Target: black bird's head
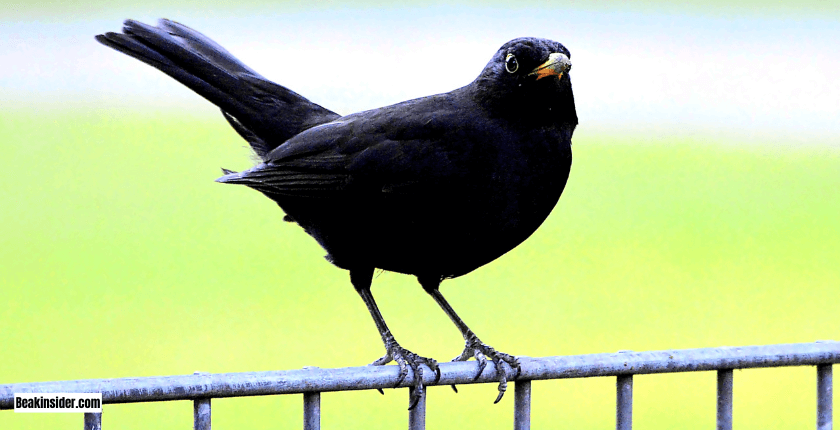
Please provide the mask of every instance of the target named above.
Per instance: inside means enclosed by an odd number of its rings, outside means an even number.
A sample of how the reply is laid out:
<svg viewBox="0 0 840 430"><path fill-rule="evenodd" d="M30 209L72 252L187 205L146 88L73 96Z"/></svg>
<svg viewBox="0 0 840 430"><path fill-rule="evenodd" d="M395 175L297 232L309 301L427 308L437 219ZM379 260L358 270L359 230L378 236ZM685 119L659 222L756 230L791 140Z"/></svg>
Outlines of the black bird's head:
<svg viewBox="0 0 840 430"><path fill-rule="evenodd" d="M577 118L569 73L571 68L570 53L563 45L552 40L528 37L515 39L503 45L496 53L478 77L471 85L475 89L478 102L494 114L510 118L516 118L530 125L544 126L551 125L564 125L574 127L577 123Z"/></svg>

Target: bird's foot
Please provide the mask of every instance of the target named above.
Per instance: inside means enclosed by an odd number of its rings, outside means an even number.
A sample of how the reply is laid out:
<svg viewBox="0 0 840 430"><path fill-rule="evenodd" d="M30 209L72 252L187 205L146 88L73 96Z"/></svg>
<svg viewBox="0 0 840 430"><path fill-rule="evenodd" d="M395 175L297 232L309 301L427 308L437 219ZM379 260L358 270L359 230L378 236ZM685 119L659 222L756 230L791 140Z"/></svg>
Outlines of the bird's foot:
<svg viewBox="0 0 840 430"><path fill-rule="evenodd" d="M434 384L440 380L441 372L436 360L429 358L420 356L400 346L389 332L385 342L386 353L384 356L372 363L372 365L379 366L394 361L399 365L400 370L400 374L394 388L398 387L405 379L408 373L409 366L414 374L414 383L409 410L413 409L416 405L423 393L425 388L423 382L423 371L421 365L425 365L436 374Z"/></svg>
<svg viewBox="0 0 840 430"><path fill-rule="evenodd" d="M462 353L451 361L465 361L474 356L478 362L478 371L473 379L475 380L479 378L486 366L488 357L495 364L496 376L499 383L498 389L499 393L494 403L498 403L502 398L507 388L507 380L506 373L502 365L502 361L512 368L516 370L516 374L513 379L515 380L519 375L521 371L520 364L516 357L496 350L490 346L485 344L473 333L469 331L466 337L466 346ZM452 388L457 392L457 390L453 384Z"/></svg>

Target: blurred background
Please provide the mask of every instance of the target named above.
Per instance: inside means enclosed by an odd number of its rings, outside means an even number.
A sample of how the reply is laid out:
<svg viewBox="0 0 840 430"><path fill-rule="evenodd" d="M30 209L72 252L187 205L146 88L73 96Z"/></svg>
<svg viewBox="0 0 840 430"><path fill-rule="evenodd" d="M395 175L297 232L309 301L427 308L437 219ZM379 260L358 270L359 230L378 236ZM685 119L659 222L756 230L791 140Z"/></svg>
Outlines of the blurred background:
<svg viewBox="0 0 840 430"><path fill-rule="evenodd" d="M346 272L330 266L319 247L300 228L283 222L275 204L253 190L213 183L223 167L239 170L253 165L253 155L212 105L158 71L94 42L94 34L119 30L123 19L171 18L207 34L261 74L343 115L469 84L503 42L518 36L546 37L564 43L572 53L572 77L580 122L574 138L574 165L566 191L549 219L528 241L495 262L442 285L442 291L481 338L502 351L533 356L840 340L840 84L840 3L813 0L765 2L599 2L418 2L407 4L360 2L173 2L158 0L67 2L37 1L2 4L0 13L0 193L0 384L57 380L366 365L383 354L380 339ZM735 372L735 426L744 429L812 428L816 386L813 368L786 368ZM446 360L460 353L463 343L456 329L411 277L387 272L375 277L373 291L398 341L419 354ZM637 376L634 417L637 429L712 428L715 418L715 374ZM614 420L614 378L534 382L533 427L612 428ZM510 428L513 396L494 406L495 384L429 389L428 428ZM404 428L408 390L323 394L323 428ZM299 395L214 400L214 428L301 428ZM103 421L108 428L190 428L191 401L106 406ZM70 414L17 414L0 412L0 429L80 427L82 417Z"/></svg>

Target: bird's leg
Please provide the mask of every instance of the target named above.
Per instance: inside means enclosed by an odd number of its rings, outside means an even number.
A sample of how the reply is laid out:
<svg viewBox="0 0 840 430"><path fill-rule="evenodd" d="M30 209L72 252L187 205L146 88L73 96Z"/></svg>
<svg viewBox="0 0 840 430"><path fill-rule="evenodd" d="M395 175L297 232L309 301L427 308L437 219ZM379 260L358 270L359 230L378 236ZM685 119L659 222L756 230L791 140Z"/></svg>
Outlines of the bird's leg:
<svg viewBox="0 0 840 430"><path fill-rule="evenodd" d="M440 277L417 277L426 292L430 295L449 317L463 335L466 345L462 353L451 361L465 361L474 356L478 362L479 368L474 379L478 379L486 365L488 357L495 363L496 373L499 383L498 389L499 393L494 403L499 403L507 388L507 377L501 362L504 362L517 371L515 380L521 370L519 362L516 357L496 350L490 346L483 343L461 319L439 291Z"/></svg>
<svg viewBox="0 0 840 430"><path fill-rule="evenodd" d="M414 409L424 390L422 365L425 365L436 374L435 383L439 381L441 374L436 360L420 356L400 346L388 328L377 306L370 289L373 272L373 268L363 271L350 270L352 284L366 305L382 338L386 351L385 355L371 364L374 365L384 365L395 360L400 369L400 375L396 384L395 388L401 384L407 375L409 366L414 373L414 385L411 396L412 400L409 409Z"/></svg>

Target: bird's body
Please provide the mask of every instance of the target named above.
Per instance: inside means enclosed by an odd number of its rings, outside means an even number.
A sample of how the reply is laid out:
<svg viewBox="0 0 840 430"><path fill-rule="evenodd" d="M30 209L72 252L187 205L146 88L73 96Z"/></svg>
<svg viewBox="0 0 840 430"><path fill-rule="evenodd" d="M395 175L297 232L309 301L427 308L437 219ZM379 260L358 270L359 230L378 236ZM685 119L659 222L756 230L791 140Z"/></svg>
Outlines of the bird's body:
<svg viewBox="0 0 840 430"><path fill-rule="evenodd" d="M534 128L485 114L467 87L449 93L423 98L342 117L298 134L266 156L263 163L248 171L226 175L220 181L246 184L265 193L322 245L335 265L347 269L369 266L407 274L457 277L494 260L526 239L543 222L558 200L567 179L571 162L570 138L552 128Z"/></svg>
<svg viewBox="0 0 840 430"><path fill-rule="evenodd" d="M121 33L96 36L100 42L160 69L220 107L225 117L261 158L259 165L240 173L228 171L218 182L245 184L267 195L326 250L329 261L350 272L351 282L366 304L383 339L387 354L374 364L398 361L403 380L409 367L415 371L413 398L415 402L423 388L421 364L439 372L436 362L402 349L389 331L369 290L374 268L414 275L460 330L467 344L457 361L477 357L480 375L488 357L495 363L502 396L507 384L502 362L518 369L517 359L483 344L457 315L438 290L442 279L460 276L490 262L517 246L534 232L554 208L566 184L572 161L571 140L577 121L569 74L569 51L560 44L546 39L518 38L502 46L474 82L453 91L344 116L323 108L288 89L263 78L207 37L178 23L162 20L157 28L129 20Z"/></svg>

